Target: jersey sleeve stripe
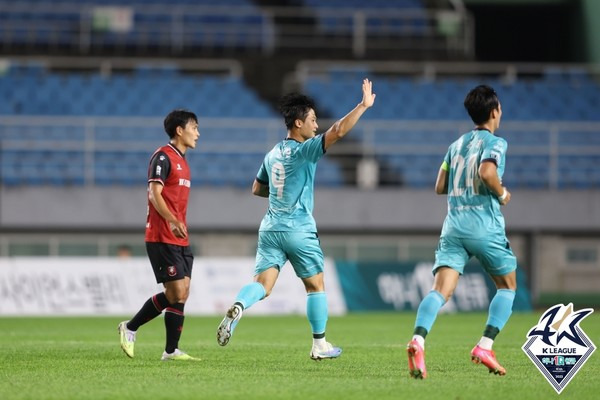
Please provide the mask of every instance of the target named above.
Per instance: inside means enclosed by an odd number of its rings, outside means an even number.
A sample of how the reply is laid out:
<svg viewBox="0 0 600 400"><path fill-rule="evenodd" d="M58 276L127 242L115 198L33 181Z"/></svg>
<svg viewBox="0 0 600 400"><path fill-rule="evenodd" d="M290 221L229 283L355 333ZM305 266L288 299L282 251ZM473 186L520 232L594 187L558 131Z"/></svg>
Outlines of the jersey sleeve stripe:
<svg viewBox="0 0 600 400"><path fill-rule="evenodd" d="M325 135L323 134L319 135L321 136L321 144L323 152L324 155L326 153L325 142Z"/></svg>
<svg viewBox="0 0 600 400"><path fill-rule="evenodd" d="M493 162L496 166L497 164L497 160L493 158L485 158L487 159L483 159L482 158L481 163L486 162Z"/></svg>

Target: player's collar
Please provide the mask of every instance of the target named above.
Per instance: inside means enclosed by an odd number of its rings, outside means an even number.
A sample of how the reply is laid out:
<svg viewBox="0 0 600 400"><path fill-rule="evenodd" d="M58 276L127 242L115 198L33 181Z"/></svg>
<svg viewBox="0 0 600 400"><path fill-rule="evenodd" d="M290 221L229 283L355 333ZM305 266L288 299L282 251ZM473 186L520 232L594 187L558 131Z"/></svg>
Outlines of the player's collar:
<svg viewBox="0 0 600 400"><path fill-rule="evenodd" d="M475 130L484 131L488 131L490 134L491 132L488 128L482 127L475 127L474 131Z"/></svg>
<svg viewBox="0 0 600 400"><path fill-rule="evenodd" d="M175 150L182 158L185 158L185 154L182 153L176 146L171 143L168 143L168 146Z"/></svg>

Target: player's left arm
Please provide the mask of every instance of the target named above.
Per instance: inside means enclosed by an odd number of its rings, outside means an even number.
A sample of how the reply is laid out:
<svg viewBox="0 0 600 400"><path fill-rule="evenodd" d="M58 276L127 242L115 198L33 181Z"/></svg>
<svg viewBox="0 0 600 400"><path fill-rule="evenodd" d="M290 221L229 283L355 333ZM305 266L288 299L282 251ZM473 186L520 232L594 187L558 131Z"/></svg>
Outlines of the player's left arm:
<svg viewBox="0 0 600 400"><path fill-rule="evenodd" d="M502 206L508 204L511 198L511 193L502 184L498 176L496 163L491 160L485 160L480 164L478 172L480 177L483 182L490 190L493 194L497 196L499 201Z"/></svg>
<svg viewBox="0 0 600 400"><path fill-rule="evenodd" d="M481 180L490 191L497 197L500 204L503 205L507 205L511 199L511 194L503 184L498 174L498 167L504 163L507 148L507 144L505 140L501 138L496 138L490 145L490 147L485 148L482 154L482 159L478 171L479 176Z"/></svg>
<svg viewBox="0 0 600 400"><path fill-rule="evenodd" d="M256 178L253 183L252 190L253 194L257 196L262 197L268 198L269 196L269 185L258 181Z"/></svg>
<svg viewBox="0 0 600 400"><path fill-rule="evenodd" d="M365 111L373 105L375 100L376 95L372 91L372 82L367 79L363 80L362 88L363 96L361 102L352 110L342 118L334 123L324 134L324 149L327 150L332 145L345 136L357 122Z"/></svg>

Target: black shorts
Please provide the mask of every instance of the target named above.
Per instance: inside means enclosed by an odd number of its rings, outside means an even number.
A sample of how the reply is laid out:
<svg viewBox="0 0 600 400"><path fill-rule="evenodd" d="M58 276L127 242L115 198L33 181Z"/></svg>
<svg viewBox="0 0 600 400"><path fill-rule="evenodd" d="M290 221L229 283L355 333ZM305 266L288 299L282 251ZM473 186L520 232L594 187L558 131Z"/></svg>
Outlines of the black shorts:
<svg viewBox="0 0 600 400"><path fill-rule="evenodd" d="M146 250L154 272L157 283L163 283L182 279L187 276L191 279L193 263L193 255L189 246L181 246L157 242L146 242Z"/></svg>

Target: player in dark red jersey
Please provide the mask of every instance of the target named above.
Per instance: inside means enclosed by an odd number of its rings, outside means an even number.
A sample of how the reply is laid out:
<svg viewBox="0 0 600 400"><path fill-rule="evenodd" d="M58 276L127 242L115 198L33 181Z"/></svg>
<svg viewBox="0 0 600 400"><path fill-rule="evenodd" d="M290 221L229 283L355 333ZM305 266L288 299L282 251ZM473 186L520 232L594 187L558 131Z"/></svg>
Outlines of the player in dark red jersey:
<svg viewBox="0 0 600 400"><path fill-rule="evenodd" d="M191 182L189 166L185 158L186 149L195 147L199 136L197 116L193 113L185 110L174 110L165 117L164 128L170 139L168 144L157 149L151 157L148 172L148 211L145 238L147 251L157 282L163 283L165 290L151 297L131 320L121 322L118 327L122 350L133 359L137 328L158 316L165 310L166 345L161 360L197 360L177 348L184 322L184 305L188 297L193 261L193 256L189 247L187 231L186 215Z"/></svg>

